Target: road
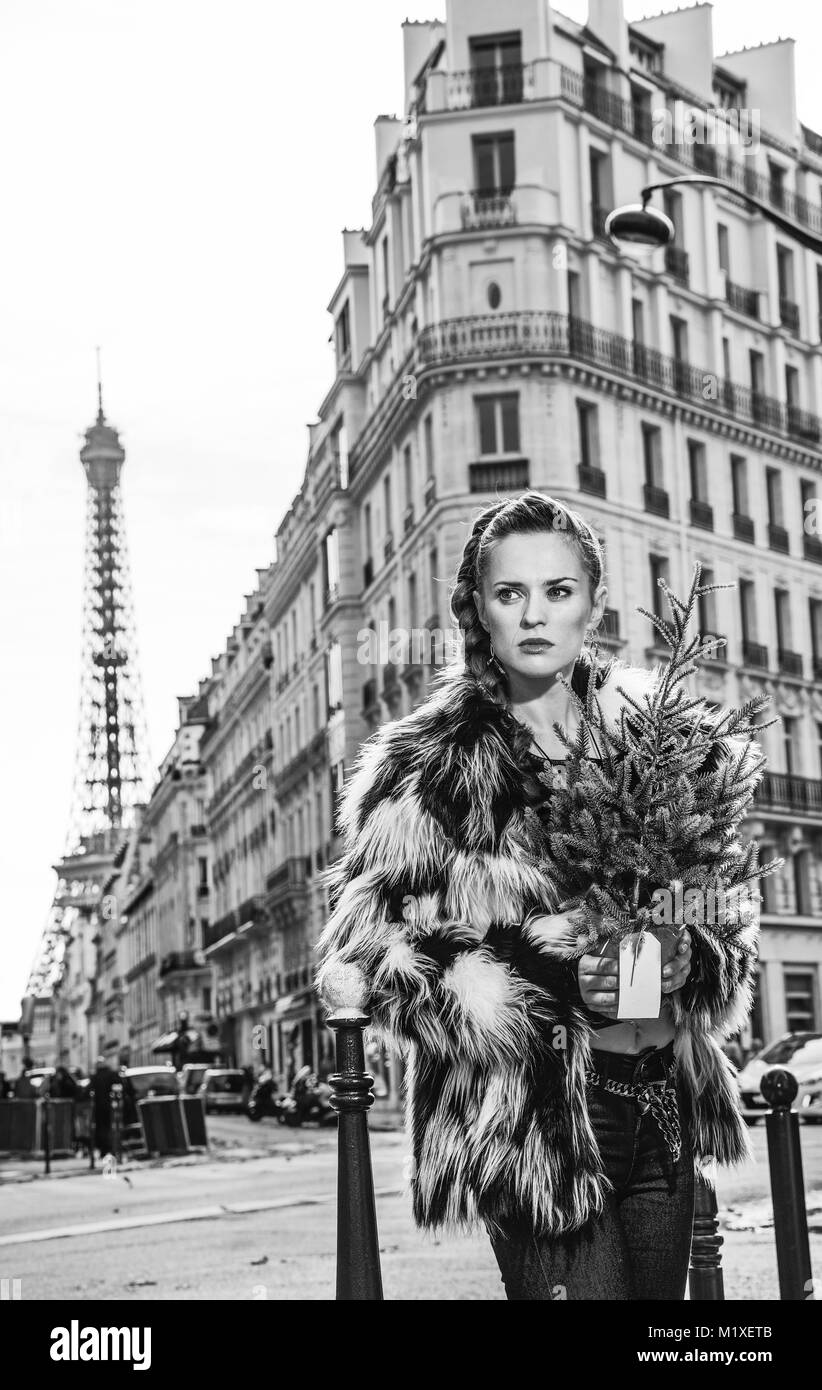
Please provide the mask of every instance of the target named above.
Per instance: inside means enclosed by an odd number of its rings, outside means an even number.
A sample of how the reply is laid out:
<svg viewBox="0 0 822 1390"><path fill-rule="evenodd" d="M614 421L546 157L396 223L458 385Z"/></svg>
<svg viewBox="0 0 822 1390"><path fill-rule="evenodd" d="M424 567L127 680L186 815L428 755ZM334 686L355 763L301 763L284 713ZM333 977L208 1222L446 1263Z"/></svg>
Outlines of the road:
<svg viewBox="0 0 822 1390"><path fill-rule="evenodd" d="M335 1226L336 1130L285 1130L268 1120L254 1126L241 1116L210 1118L211 1156L129 1166L113 1176L85 1172L70 1177L13 1182L4 1164L0 1277L21 1280L23 1299L234 1299L319 1300L333 1298ZM385 1292L388 1299L503 1300L504 1294L486 1236L437 1238L417 1231L411 1221L402 1170L408 1144L402 1132L373 1132L372 1145ZM738 1172L720 1172L719 1197L725 1236L724 1261L728 1298L778 1297L772 1230L760 1225L767 1217L769 1185L763 1126L752 1131L757 1160ZM822 1278L822 1128L802 1127L806 1188L810 1196L813 1258L817 1279Z"/></svg>

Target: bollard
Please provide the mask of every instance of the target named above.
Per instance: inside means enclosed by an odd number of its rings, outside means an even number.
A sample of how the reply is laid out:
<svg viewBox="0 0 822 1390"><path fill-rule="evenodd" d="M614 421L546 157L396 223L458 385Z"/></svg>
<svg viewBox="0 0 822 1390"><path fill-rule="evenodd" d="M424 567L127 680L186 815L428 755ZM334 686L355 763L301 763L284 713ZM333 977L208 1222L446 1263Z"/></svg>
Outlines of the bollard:
<svg viewBox="0 0 822 1390"><path fill-rule="evenodd" d="M363 1032L369 1017L357 1008L339 1008L327 1018L327 1024L334 1031L337 1071L328 1077L332 1092L330 1104L338 1114L337 1261L336 1300L383 1300L375 1200L367 1120L367 1112L374 1100L373 1079L365 1070Z"/></svg>
<svg viewBox="0 0 822 1390"><path fill-rule="evenodd" d="M799 1088L794 1074L783 1068L771 1068L761 1079L760 1090L771 1109L766 1116L766 1124L778 1270L781 1301L813 1300L813 1284L806 1210L798 1115L791 1107Z"/></svg>
<svg viewBox="0 0 822 1390"><path fill-rule="evenodd" d="M46 1175L50 1175L50 1096L47 1094L43 1096L42 1105L43 1143L44 1155L44 1171Z"/></svg>
<svg viewBox="0 0 822 1390"><path fill-rule="evenodd" d="M93 1090L90 1086L89 1091L89 1129L88 1133L89 1155L89 1167L92 1172L95 1167L95 1126L96 1120L95 1095Z"/></svg>
<svg viewBox="0 0 822 1390"><path fill-rule="evenodd" d="M689 1293L691 1301L721 1301L725 1299L723 1275L721 1263L721 1247L724 1239L718 1232L718 1210L715 1186L704 1173L697 1169L695 1176L693 1232L689 1273Z"/></svg>
<svg viewBox="0 0 822 1390"><path fill-rule="evenodd" d="M121 1084L115 1082L111 1089L112 1148L112 1153L117 1167L122 1163L122 1111L123 1089Z"/></svg>

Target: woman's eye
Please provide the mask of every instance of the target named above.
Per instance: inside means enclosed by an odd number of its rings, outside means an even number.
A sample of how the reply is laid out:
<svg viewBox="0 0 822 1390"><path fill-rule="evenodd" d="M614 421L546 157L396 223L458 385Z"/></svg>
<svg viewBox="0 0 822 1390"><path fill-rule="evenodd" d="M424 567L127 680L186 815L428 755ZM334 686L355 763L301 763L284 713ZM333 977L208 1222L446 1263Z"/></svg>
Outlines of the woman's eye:
<svg viewBox="0 0 822 1390"><path fill-rule="evenodd" d="M548 591L550 597L553 595L567 596L572 592L566 587L560 586L556 586Z"/></svg>

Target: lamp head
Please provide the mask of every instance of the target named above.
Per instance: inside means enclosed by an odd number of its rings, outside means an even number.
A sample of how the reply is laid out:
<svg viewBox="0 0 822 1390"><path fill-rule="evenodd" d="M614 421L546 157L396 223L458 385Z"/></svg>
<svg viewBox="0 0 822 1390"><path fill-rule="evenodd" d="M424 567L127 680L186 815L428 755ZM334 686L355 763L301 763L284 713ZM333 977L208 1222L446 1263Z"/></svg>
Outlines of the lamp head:
<svg viewBox="0 0 822 1390"><path fill-rule="evenodd" d="M654 207L649 207L645 199L641 204L626 205L611 212L605 220L605 233L621 252L638 259L649 256L656 250L671 244L675 237L675 226L669 217Z"/></svg>

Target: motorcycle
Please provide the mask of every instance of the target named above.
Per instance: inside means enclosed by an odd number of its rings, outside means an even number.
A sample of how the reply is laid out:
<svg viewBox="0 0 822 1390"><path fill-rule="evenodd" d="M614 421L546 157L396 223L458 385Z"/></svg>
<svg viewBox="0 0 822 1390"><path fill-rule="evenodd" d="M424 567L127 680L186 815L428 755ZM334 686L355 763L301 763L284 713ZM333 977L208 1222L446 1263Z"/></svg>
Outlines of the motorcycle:
<svg viewBox="0 0 822 1390"><path fill-rule="evenodd" d="M321 1126L337 1124L337 1113L330 1105L331 1087L306 1066L299 1071L295 1077L291 1091L287 1096L282 1098L277 1118L283 1124L294 1127L313 1121Z"/></svg>
<svg viewBox="0 0 822 1390"><path fill-rule="evenodd" d="M258 1078L253 1087L246 1106L246 1112L251 1122L259 1122L265 1116L281 1119L281 1107L287 1098L276 1094L273 1073L265 1072Z"/></svg>

